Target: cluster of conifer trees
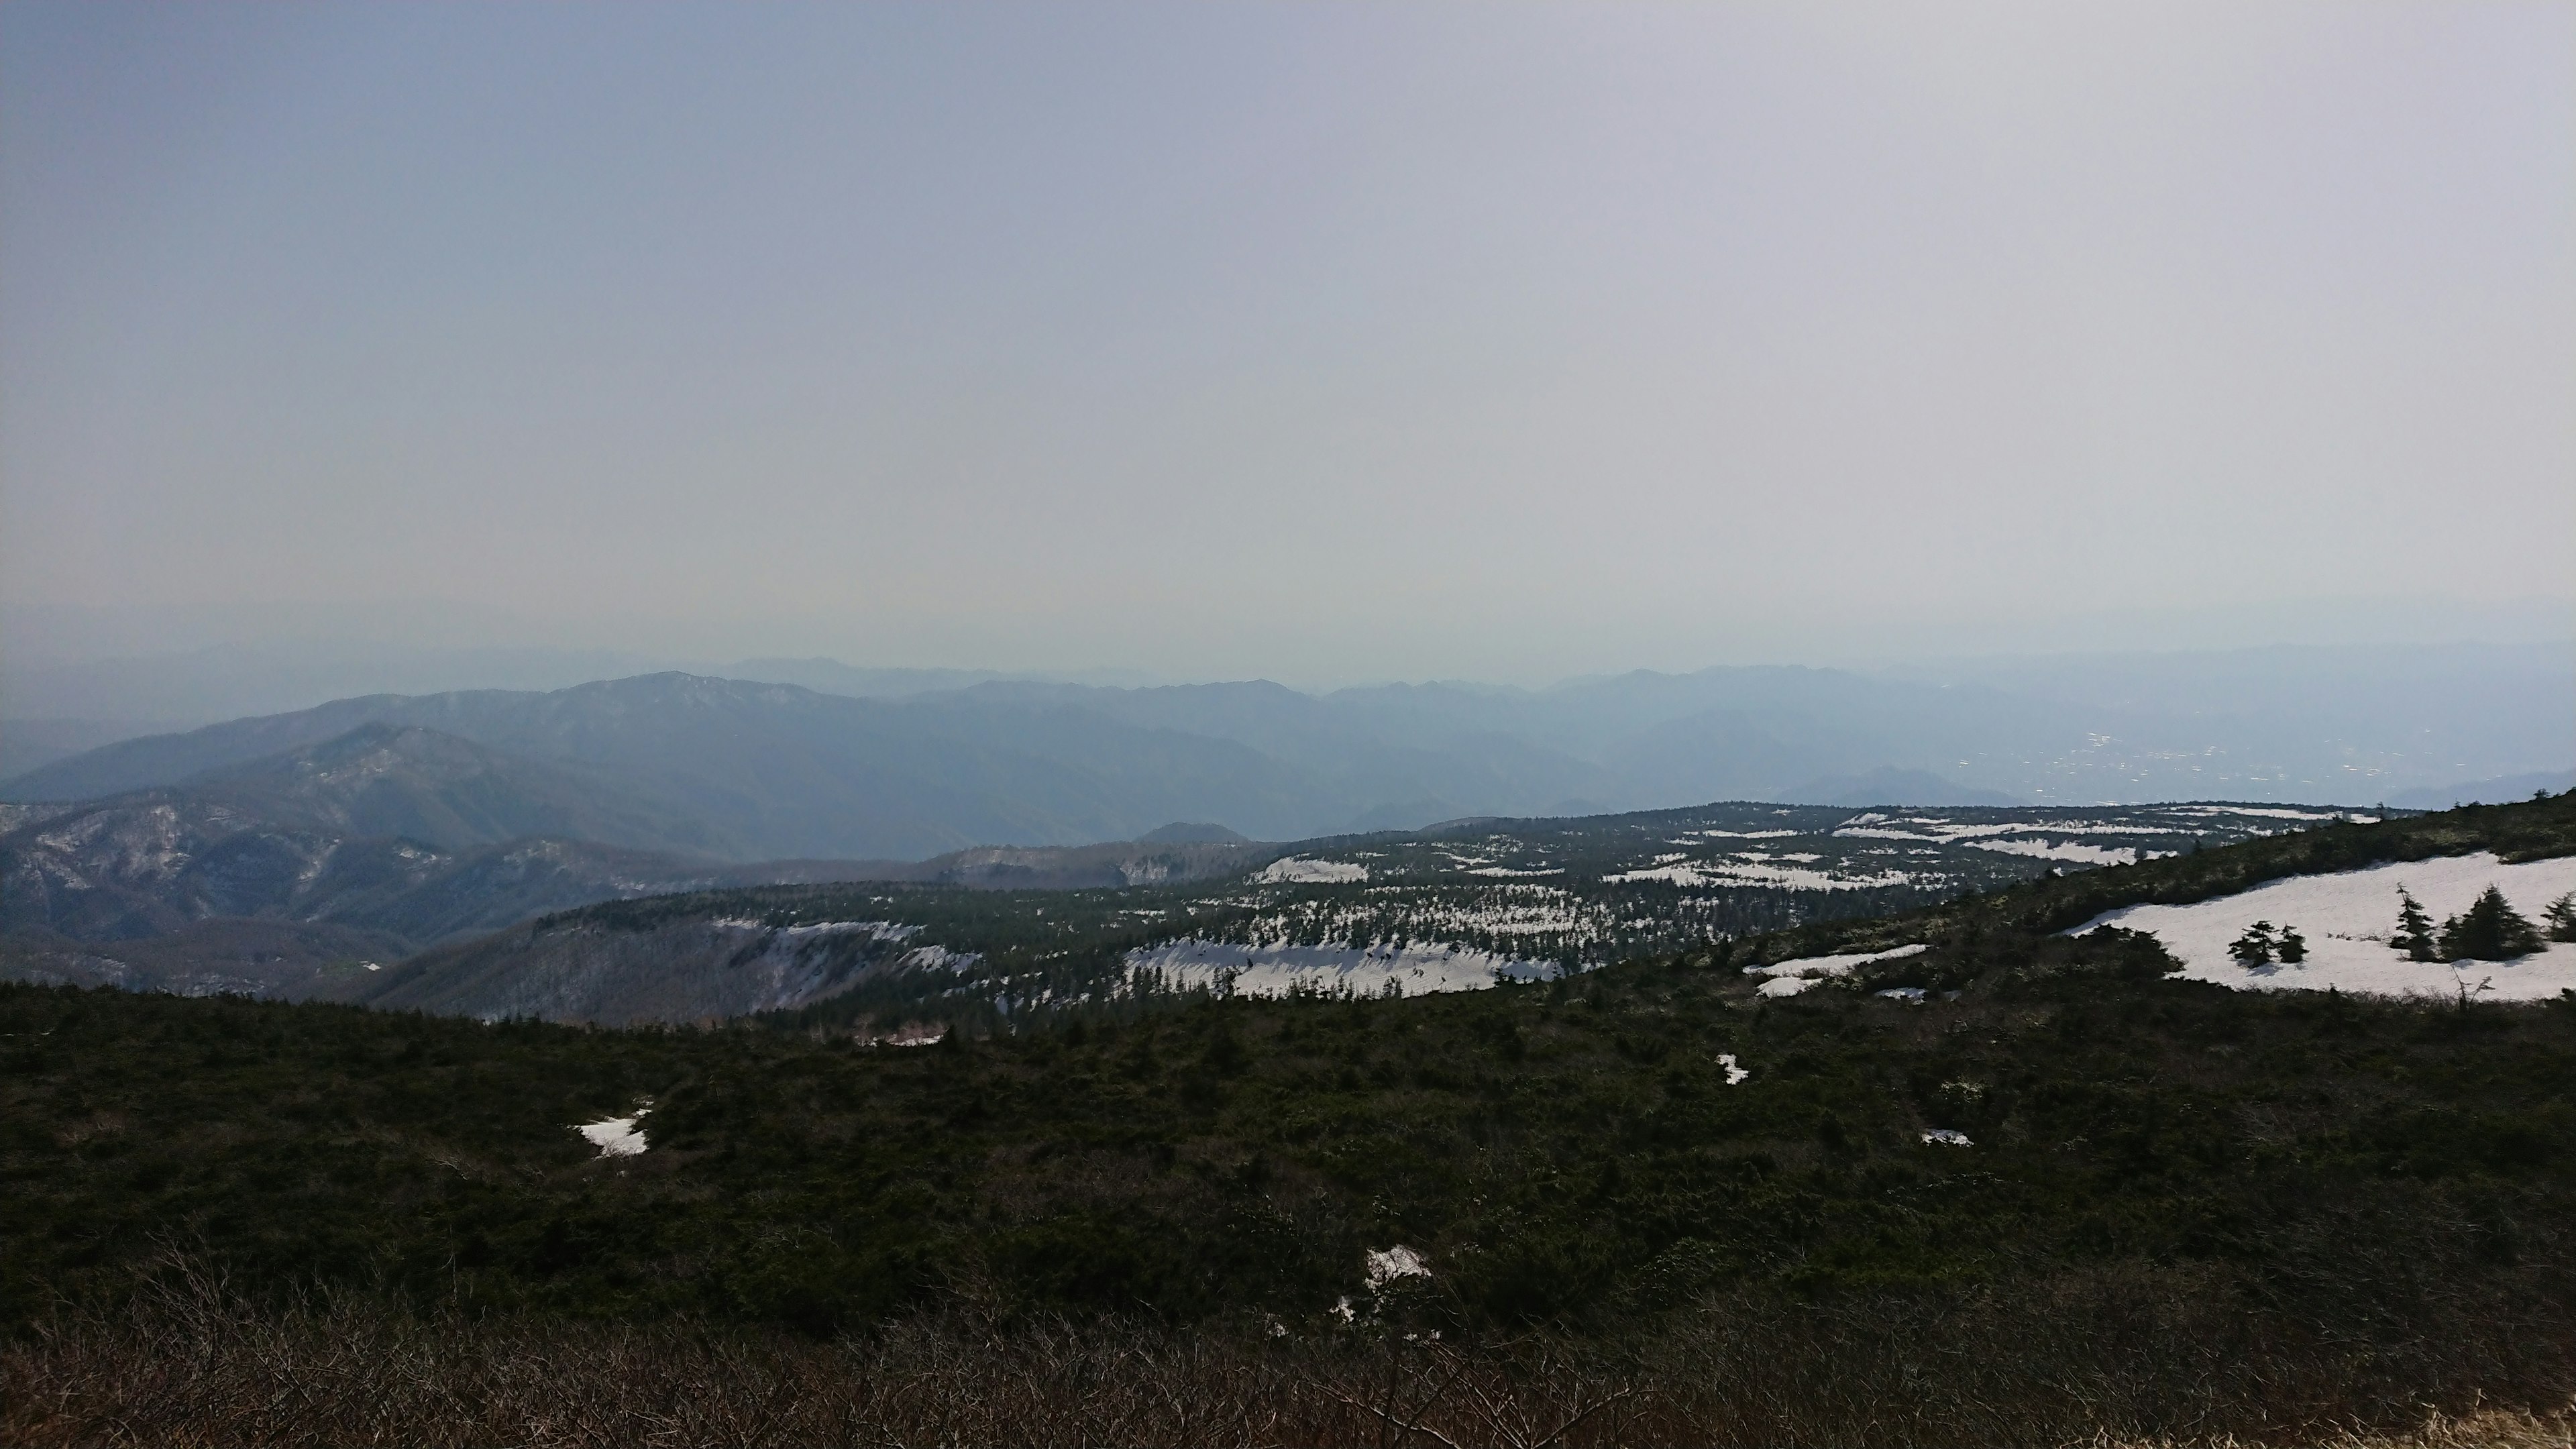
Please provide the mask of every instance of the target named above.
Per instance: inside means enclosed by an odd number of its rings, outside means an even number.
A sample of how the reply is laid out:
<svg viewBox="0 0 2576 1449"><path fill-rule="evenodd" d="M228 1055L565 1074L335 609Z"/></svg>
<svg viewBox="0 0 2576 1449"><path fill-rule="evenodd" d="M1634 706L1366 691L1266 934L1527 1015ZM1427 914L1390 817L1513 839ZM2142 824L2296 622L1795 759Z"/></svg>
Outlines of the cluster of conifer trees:
<svg viewBox="0 0 2576 1449"><path fill-rule="evenodd" d="M2306 942L2293 925L2283 924L2275 935L2275 929L2269 921L2256 921L2229 948L2231 957L2243 966L2254 967L2277 961L2283 964L2298 965L2303 963L2307 954Z"/></svg>
<svg viewBox="0 0 2576 1449"><path fill-rule="evenodd" d="M2511 905L2497 886L2490 884L2465 912L2447 918L2436 931L2426 910L2402 885L2399 889L2400 906L2397 928L2389 944L2416 961L2511 960L2542 949L2543 934ZM2576 892L2554 901L2547 911L2553 939L2576 940Z"/></svg>
<svg viewBox="0 0 2576 1449"><path fill-rule="evenodd" d="M2401 884L2398 924L2390 939L2391 947L2418 962L2509 961L2543 949L2544 939L2576 943L2576 891L2563 895L2545 909L2546 933L2515 909L2496 886L2491 883L2466 911L2447 918L2437 928L2426 910ZM2294 926L2257 920L2228 947L2236 964L2250 968L2277 962L2290 966L2304 963L2308 945Z"/></svg>

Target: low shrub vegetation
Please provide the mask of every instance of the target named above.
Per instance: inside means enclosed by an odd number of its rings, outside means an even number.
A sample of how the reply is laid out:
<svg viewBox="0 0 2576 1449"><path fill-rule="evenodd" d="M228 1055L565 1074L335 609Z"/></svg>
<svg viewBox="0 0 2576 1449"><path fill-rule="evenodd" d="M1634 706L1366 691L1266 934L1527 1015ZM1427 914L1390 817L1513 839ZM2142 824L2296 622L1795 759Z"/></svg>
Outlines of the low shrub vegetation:
<svg viewBox="0 0 2576 1449"><path fill-rule="evenodd" d="M869 1046L811 1021L631 1032L43 987L0 987L0 1342L11 1438L26 1442L879 1442L2044 1444L2084 1438L2318 1442L2335 1433L2422 1432L2427 1411L2559 1411L2576 1378L2576 998L2531 1007L2231 992L2177 979L2152 937L2039 935L2031 914L1968 903L1913 919L1930 948L1786 998L1761 997L1738 966L1784 953L1772 940L1637 961L1551 984L1401 1000L1205 1000L916 1047ZM647 1151L603 1156L574 1126L639 1113Z"/></svg>

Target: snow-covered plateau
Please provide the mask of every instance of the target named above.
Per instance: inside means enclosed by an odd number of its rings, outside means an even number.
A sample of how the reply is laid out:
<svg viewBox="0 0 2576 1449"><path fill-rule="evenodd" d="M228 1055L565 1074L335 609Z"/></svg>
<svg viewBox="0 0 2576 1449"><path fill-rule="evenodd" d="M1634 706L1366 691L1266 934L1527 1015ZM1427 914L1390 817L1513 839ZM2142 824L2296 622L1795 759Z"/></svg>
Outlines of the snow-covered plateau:
<svg viewBox="0 0 2576 1449"><path fill-rule="evenodd" d="M2274 881L2238 894L2188 905L2144 905L2108 912L2065 934L2112 926L2153 933L2183 966L2180 976L2244 990L2328 989L2379 995L2457 997L2463 990L2485 1000L2545 1000L2576 987L2576 944L2552 943L2541 951L2514 961L2417 962L2387 944L2396 927L2401 884L2437 923L2466 909L2489 884L2497 886L2520 914L2538 924L2548 903L2576 889L2576 856L2510 864L2483 852ZM2256 921L2295 928L2308 941L2308 958L2300 964L2239 965L2227 948Z"/></svg>

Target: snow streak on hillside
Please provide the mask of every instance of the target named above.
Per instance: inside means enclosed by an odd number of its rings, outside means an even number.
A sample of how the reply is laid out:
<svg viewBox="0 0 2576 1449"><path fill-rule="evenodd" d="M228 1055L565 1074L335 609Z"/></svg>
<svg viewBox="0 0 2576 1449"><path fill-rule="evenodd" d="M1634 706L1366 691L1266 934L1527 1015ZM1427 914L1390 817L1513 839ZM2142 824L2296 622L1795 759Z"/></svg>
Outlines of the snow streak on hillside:
<svg viewBox="0 0 2576 1449"><path fill-rule="evenodd" d="M1769 965L1744 967L1743 975L1761 979L1757 994L1767 997L1783 997L1796 995L1823 981L1849 975L1856 967L1878 961L1911 957L1927 951L1929 947L1923 944L1912 944L1873 952L1841 954L1793 959Z"/></svg>
<svg viewBox="0 0 2576 1449"><path fill-rule="evenodd" d="M1505 980L1536 981L1555 979L1560 969L1554 964L1501 956L1455 945L1427 945L1360 947L1343 945L1243 944L1186 939L1129 953L1131 981L1154 983L1167 990L1211 989L1221 994L1266 997L1313 994L1335 997L1410 995L1484 989Z"/></svg>
<svg viewBox="0 0 2576 1449"><path fill-rule="evenodd" d="M2328 989L2392 996L2429 995L2453 1000L2463 991L2486 1000L2546 1000L2576 986L2576 945L2559 943L2514 962L2427 963L2409 960L2386 944L2396 926L2402 884L2437 922L2463 911L2488 884L2495 884L2522 914L2537 924L2547 903L2576 888L2576 856L2506 865L2489 852L2275 881L2236 895L2183 906L2145 905L2105 913L2068 934L2108 925L2152 932L2184 966L2181 976L2244 990ZM2296 928L2309 942L2309 958L2300 965L2239 966L2227 947L2256 921Z"/></svg>
<svg viewBox="0 0 2576 1449"><path fill-rule="evenodd" d="M1369 877L1368 867L1359 864L1290 857L1272 862L1250 878L1253 882L1267 884L1290 883L1308 884L1365 882Z"/></svg>

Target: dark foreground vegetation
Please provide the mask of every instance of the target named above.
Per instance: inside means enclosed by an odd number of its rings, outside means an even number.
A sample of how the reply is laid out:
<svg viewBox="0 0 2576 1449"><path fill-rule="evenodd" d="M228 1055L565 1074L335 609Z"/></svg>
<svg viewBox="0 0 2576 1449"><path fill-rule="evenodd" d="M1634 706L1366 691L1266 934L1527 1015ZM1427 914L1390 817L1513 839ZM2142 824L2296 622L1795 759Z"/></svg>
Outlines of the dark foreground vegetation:
<svg viewBox="0 0 2576 1449"><path fill-rule="evenodd" d="M2477 1358L2502 1332L2442 1342L2459 1318L2421 1324L2409 1351L2391 1352L2264 1310L2199 1274L2075 1273L2010 1289L1798 1300L1774 1293L1725 1292L1611 1338L1528 1333L1464 1345L1377 1333L1285 1338L1148 1323L1000 1320L972 1301L829 1341L686 1321L597 1322L470 1314L343 1295L254 1308L211 1284L182 1280L107 1314L62 1315L0 1354L0 1438L18 1444L547 1446L868 1444L1229 1446L1398 1445L2094 1446L2281 1443L2446 1449L2566 1446L2576 1425L2564 1412L2501 1408L2461 1385L2554 1384L2551 1341L2524 1341L2505 1363Z"/></svg>
<svg viewBox="0 0 2576 1449"><path fill-rule="evenodd" d="M2151 938L2038 936L2021 910L1917 918L1935 944L1860 984L1926 988L1921 1006L1834 986L1767 1000L1714 951L1636 962L1551 985L1396 1001L1205 1001L1142 1017L921 1048L862 1047L826 1030L610 1031L34 987L0 988L0 1429L17 1442L832 1442L2041 1444L2149 1439L2302 1441L2484 1407L2559 1412L2576 1392L2576 999L2524 1007L2243 994L2172 980ZM647 1153L606 1159L569 1128L650 1103ZM1370 1253L1402 1245L1430 1271L1369 1280Z"/></svg>

